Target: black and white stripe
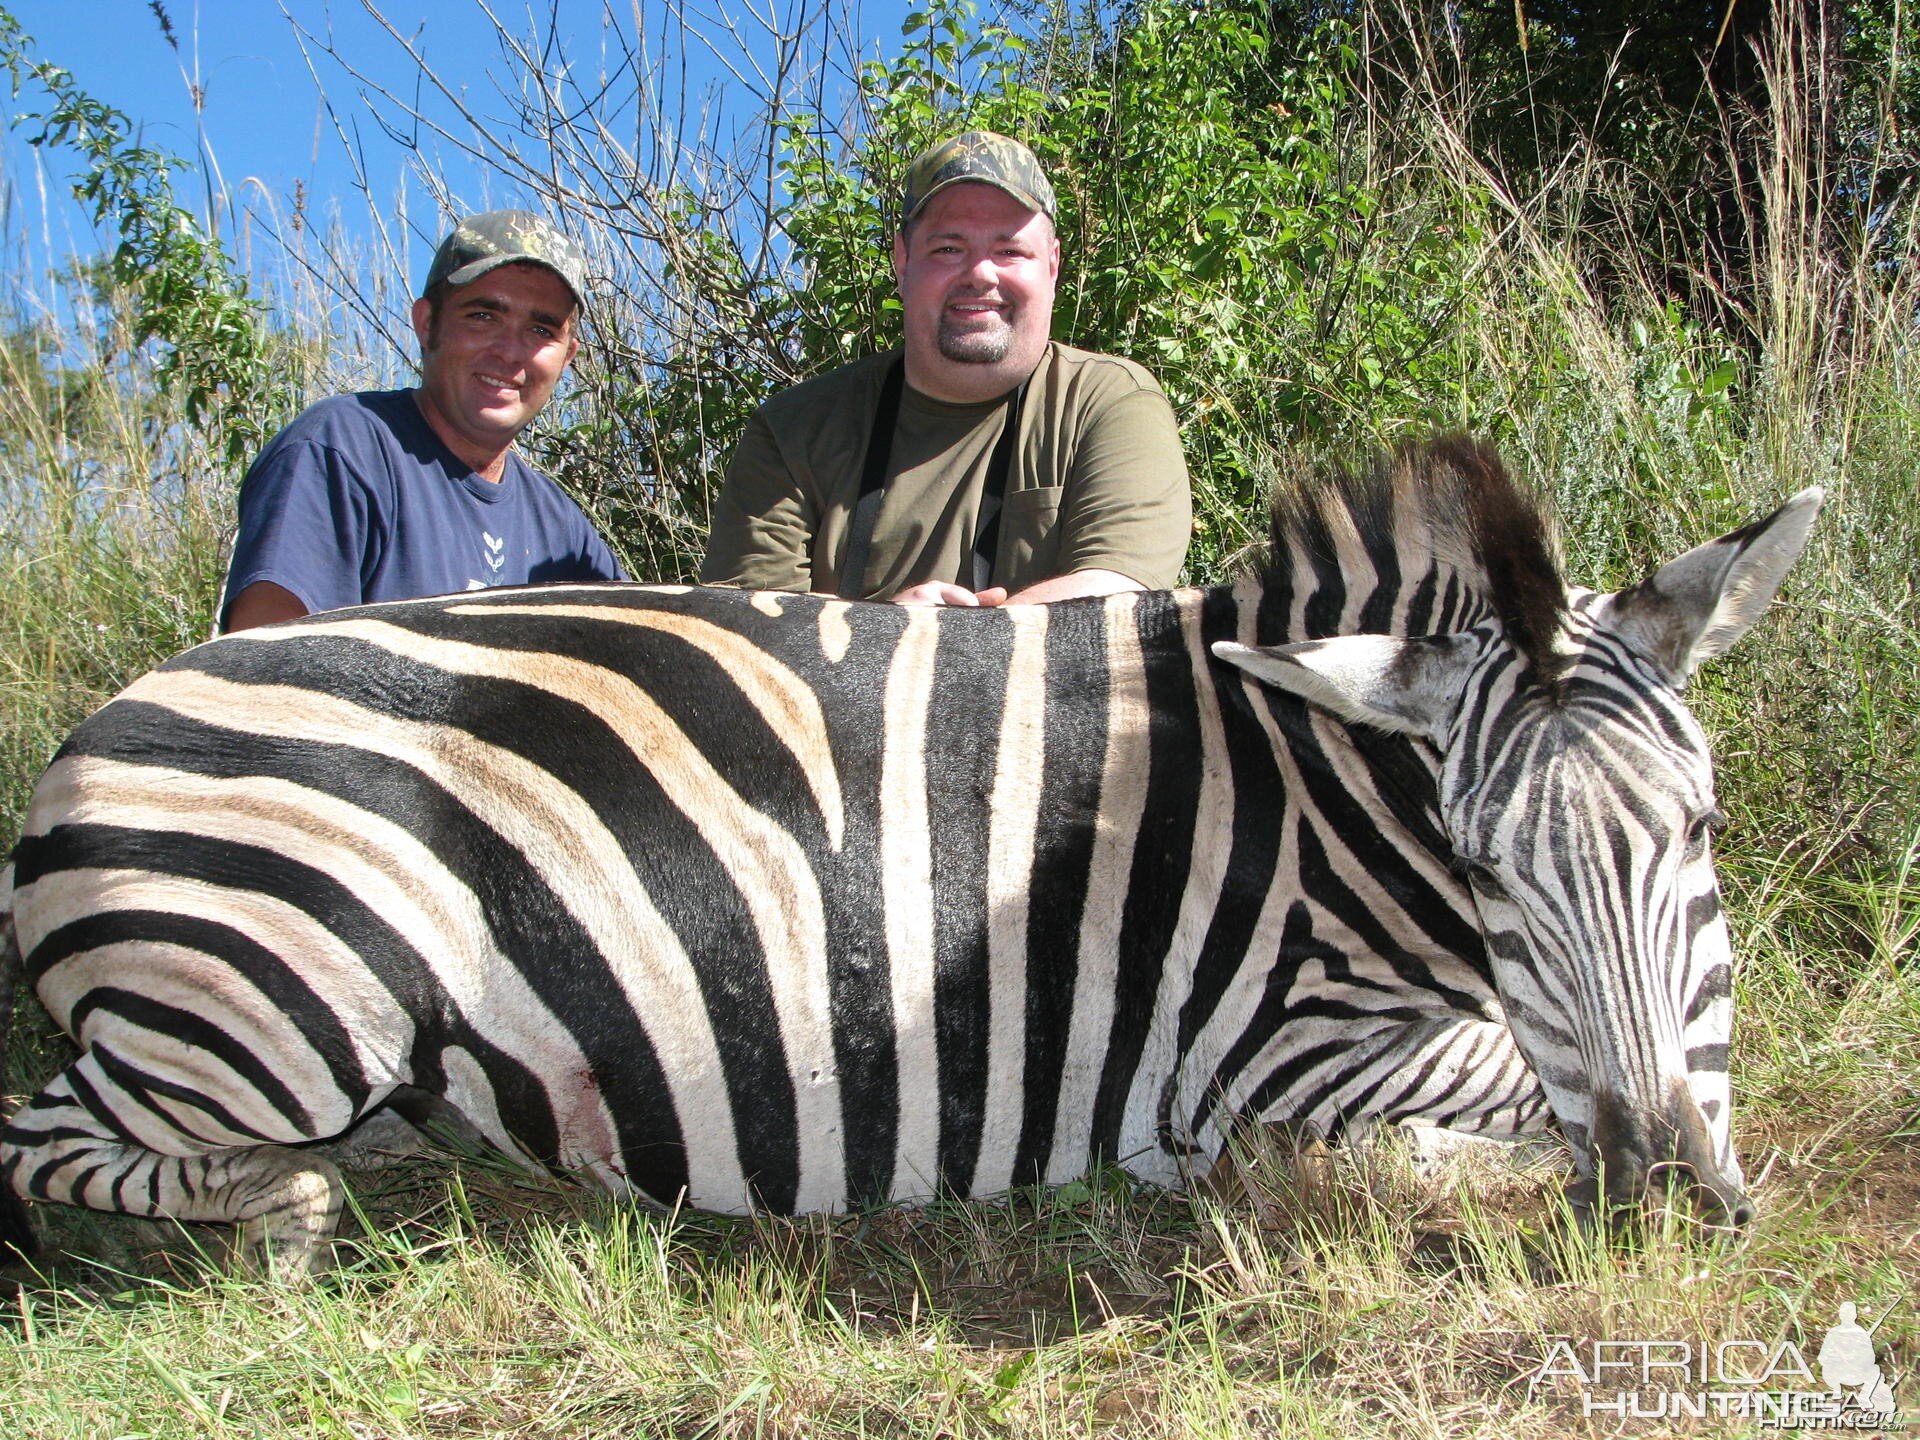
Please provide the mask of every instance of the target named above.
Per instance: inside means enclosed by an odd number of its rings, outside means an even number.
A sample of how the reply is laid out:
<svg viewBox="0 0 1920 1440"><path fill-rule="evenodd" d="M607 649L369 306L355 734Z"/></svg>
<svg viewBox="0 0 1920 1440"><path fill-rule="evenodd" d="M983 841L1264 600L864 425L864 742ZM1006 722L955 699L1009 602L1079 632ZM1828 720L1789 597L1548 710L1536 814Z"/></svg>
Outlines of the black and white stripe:
<svg viewBox="0 0 1920 1440"><path fill-rule="evenodd" d="M1705 1106L1715 1156L1667 1150L1738 1188L1727 1136L1725 938L1694 813L1710 804L1704 748L1675 691L1693 656L1657 654L1659 579L1621 597L1567 596L1535 520L1484 453L1459 445L1408 455L1370 480L1322 486L1281 515L1271 573L1236 586L997 610L933 610L729 591L601 586L498 591L326 614L201 645L138 682L76 731L42 779L14 860L13 915L30 975L85 1053L5 1128L0 1167L24 1197L254 1224L299 1263L338 1213L337 1177L323 1159L276 1148L336 1134L404 1090L444 1095L496 1144L662 1203L799 1212L1076 1177L1098 1156L1169 1184L1207 1166L1240 1119L1291 1120L1329 1134L1408 1119L1500 1136L1542 1125L1551 1106L1582 1147L1630 1135L1656 1165L1674 1065ZM1447 653L1445 716L1384 691ZM1370 632L1454 637L1353 667L1344 645L1403 645ZM1760 531L1719 544L1785 554Z"/></svg>

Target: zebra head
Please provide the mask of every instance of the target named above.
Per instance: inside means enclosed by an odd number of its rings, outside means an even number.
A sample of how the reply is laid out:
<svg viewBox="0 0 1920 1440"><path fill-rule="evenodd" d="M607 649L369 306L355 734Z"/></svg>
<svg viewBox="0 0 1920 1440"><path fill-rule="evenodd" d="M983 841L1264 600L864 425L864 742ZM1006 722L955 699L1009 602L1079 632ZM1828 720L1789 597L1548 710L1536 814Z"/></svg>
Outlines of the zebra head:
<svg viewBox="0 0 1920 1440"><path fill-rule="evenodd" d="M1705 734L1680 697L1691 671L1728 648L1758 619L1803 548L1823 495L1809 488L1766 519L1683 554L1634 587L1611 595L1555 587L1458 632L1418 637L1349 635L1260 649L1220 644L1217 655L1349 723L1410 734L1435 748L1441 818L1485 935L1492 970L1509 1022L1573 1149L1586 1189L1617 1205L1637 1202L1650 1186L1685 1177L1707 1219L1742 1225L1752 1213L1731 1138L1727 1053L1731 1027L1730 946L1710 855L1710 834L1719 819Z"/></svg>

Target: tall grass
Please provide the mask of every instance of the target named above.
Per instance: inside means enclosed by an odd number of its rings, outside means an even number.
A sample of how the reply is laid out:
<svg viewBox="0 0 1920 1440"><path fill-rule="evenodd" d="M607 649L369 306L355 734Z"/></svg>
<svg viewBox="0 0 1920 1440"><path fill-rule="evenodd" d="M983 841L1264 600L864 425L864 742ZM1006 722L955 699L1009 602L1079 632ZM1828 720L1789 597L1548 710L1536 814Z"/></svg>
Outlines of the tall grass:
<svg viewBox="0 0 1920 1440"><path fill-rule="evenodd" d="M473 1159L356 1175L366 1223L334 1280L306 1294L230 1277L168 1228L37 1211L54 1256L8 1300L0 1351L0 1427L7 1435L1501 1436L1751 1433L1740 1419L1631 1423L1588 1412L1565 1376L1528 1386L1556 1338L1793 1341L1811 1357L1840 1300L1896 1307L1876 1337L1910 1415L1920 1405L1915 1074L1920 1074L1920 643L1916 250L1909 235L1866 249L1818 169L1828 149L1796 7L1784 6L1766 70L1775 103L1756 160L1763 282L1738 334L1686 316L1632 255L1610 254L1598 287L1578 187L1636 183L1616 166L1572 165L1538 193L1518 193L1472 142L1470 86L1433 56L1358 101L1342 162L1393 199L1381 224L1456 223L1476 237L1474 298L1445 339L1458 364L1431 412L1498 429L1517 465L1558 500L1576 578L1610 586L1816 482L1832 500L1774 615L1693 685L1691 701L1714 737L1723 809L1720 873L1740 956L1734 1061L1738 1138L1762 1214L1746 1236L1710 1235L1663 1214L1637 1239L1610 1244L1565 1223L1554 1173L1468 1156L1434 1172L1399 1150L1330 1157L1256 1148L1198 1196L1140 1193L1112 1174L1052 1192L831 1220L742 1222L637 1213ZM154 388L149 358L129 344L124 306L73 277L58 333L15 307L0 361L0 809L11 832L34 776L67 728L129 678L206 633L235 480ZM256 265L285 266L279 315L310 395L397 378L398 357L379 331L397 296L343 293L350 264L256 238ZM31 1008L15 1027L13 1095L43 1080L56 1048ZM1369 23L1406 30L1411 18L1381 0ZM621 398L586 386L581 408Z"/></svg>
<svg viewBox="0 0 1920 1440"><path fill-rule="evenodd" d="M56 328L13 310L0 316L10 342L0 346L0 696L0 773L6 821L15 829L27 789L66 730L160 658L207 637L222 534L231 525L229 496L207 480L218 467L157 393L147 357L133 344L124 309L111 294L99 305L86 278L69 271L62 286L71 324Z"/></svg>

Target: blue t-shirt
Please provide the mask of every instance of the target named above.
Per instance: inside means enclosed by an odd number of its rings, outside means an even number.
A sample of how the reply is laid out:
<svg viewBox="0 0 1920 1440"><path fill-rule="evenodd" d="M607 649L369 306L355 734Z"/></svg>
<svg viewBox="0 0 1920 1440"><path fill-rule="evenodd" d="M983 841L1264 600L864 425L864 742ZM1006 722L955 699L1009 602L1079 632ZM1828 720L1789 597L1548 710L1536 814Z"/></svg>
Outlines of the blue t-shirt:
<svg viewBox="0 0 1920 1440"><path fill-rule="evenodd" d="M267 445L242 481L238 528L221 614L248 585L265 580L284 587L311 612L358 604L533 582L623 580L625 575L591 522L565 492L510 451L499 483L484 479L453 454L427 423L410 390L332 396L307 409Z"/></svg>

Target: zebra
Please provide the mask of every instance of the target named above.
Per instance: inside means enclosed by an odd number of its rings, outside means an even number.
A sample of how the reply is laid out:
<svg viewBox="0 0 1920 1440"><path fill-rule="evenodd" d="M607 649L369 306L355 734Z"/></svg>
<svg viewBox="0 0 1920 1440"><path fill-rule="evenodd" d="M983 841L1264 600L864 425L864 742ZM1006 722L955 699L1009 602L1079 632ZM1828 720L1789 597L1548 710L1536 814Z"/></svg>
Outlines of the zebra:
<svg viewBox="0 0 1920 1440"><path fill-rule="evenodd" d="M1545 511L1480 442L1446 436L1353 470L1334 467L1279 501L1265 571L1228 585L995 609L930 609L725 589L586 585L499 590L328 612L196 646L133 684L74 731L37 785L5 886L26 972L81 1051L0 1133L6 1240L30 1244L24 1200L238 1225L248 1250L297 1275L327 1262L344 1182L315 1144L409 1099L449 1104L494 1147L642 1201L734 1213L827 1211L1070 1181L1103 1160L1159 1186L1204 1176L1239 1126L1280 1122L1333 1140L1412 1122L1498 1139L1559 1127L1582 1174L1619 1205L1678 1175L1710 1219L1738 1225L1750 1214L1729 1115L1730 946L1709 851L1717 813L1704 734L1680 698L1686 677L1756 621L1803 547L1822 498L1815 489L1612 595L1568 587Z"/></svg>

